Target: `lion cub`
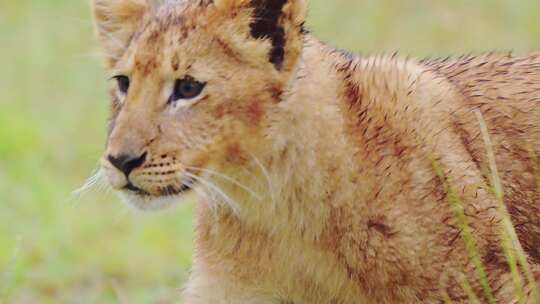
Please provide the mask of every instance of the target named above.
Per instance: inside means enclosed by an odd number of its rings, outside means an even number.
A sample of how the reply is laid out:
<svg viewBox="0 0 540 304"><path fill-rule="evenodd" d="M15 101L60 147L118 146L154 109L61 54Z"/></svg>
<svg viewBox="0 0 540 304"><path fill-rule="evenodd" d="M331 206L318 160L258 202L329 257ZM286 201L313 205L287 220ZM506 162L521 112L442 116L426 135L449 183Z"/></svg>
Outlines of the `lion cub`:
<svg viewBox="0 0 540 304"><path fill-rule="evenodd" d="M446 297L457 303L469 302L461 284L465 278L481 301L489 302L485 289L489 289L498 303L515 303L515 288L500 244L498 204L491 190L486 149L475 110L484 115L506 193L506 203L535 274L540 260L540 203L533 159L540 158L540 56L517 57L493 55L440 60L418 60L389 56L362 58L336 50L318 41L303 28L307 3L303 0L184 0L155 3L142 0L92 0L96 26L115 84L111 90L112 108L107 150L102 160L102 170L111 185L129 203L143 209L160 209L180 200L191 189L198 194L193 273L184 293L184 303L293 303L297 304L440 303ZM488 278L482 282L463 239L450 201L447 182L459 196L476 242L476 251ZM524 289L529 303L531 288Z"/></svg>

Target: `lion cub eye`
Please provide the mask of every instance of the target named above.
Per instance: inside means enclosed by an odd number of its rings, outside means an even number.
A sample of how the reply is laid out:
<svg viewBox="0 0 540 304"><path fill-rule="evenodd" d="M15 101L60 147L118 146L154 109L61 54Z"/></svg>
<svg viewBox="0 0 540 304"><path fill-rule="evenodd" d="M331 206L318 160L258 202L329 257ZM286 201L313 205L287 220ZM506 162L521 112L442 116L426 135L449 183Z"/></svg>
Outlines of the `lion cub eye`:
<svg viewBox="0 0 540 304"><path fill-rule="evenodd" d="M117 82L118 88L121 93L126 94L127 94L128 91L130 86L130 78L124 75L119 75L113 77Z"/></svg>
<svg viewBox="0 0 540 304"><path fill-rule="evenodd" d="M201 82L197 81L191 77L188 76L183 79L176 80L171 98L170 97L171 101L176 101L182 99L192 99L200 95L204 88L206 84Z"/></svg>

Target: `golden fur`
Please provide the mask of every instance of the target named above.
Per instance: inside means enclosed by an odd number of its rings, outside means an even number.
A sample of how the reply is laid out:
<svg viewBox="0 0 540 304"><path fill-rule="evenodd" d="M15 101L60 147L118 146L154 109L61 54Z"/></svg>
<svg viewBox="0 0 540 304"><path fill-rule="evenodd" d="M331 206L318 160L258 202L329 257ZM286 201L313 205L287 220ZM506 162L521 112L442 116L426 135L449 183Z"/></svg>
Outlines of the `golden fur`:
<svg viewBox="0 0 540 304"><path fill-rule="evenodd" d="M513 288L498 236L500 216L495 209L496 201L490 190L486 151L474 110L481 111L489 129L506 193L506 202L536 275L540 256L540 214L533 156L540 157L540 57L534 54L524 57L494 55L438 60L405 59L395 55L364 58L341 52L319 42L303 28L306 6L303 0L183 0L150 5L142 0L92 0L97 28L113 75L124 74L132 81L127 96L112 88L113 101L108 148L102 167L110 182L131 203L143 209L160 208L179 200L180 188L190 179L201 199L197 205L193 272L184 292L185 304L218 303L335 303L441 303L444 290L457 304L469 301L455 277L462 272L480 297L482 293L441 180L433 169L436 162L462 198L490 284L499 303L514 303ZM189 75L207 84L198 99L166 102L175 81ZM107 160L108 155L147 153L143 164L129 173L129 182L145 195L124 189L128 179Z"/></svg>

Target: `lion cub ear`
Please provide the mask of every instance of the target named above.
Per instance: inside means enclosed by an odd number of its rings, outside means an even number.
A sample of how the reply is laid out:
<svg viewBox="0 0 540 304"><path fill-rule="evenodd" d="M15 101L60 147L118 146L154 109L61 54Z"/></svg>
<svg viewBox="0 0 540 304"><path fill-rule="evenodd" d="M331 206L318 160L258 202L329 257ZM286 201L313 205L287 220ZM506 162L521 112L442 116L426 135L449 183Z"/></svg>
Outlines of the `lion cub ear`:
<svg viewBox="0 0 540 304"><path fill-rule="evenodd" d="M251 37L260 40L268 40L271 45L267 60L274 65L277 70L289 70L293 68L302 51L304 30L303 26L305 21L306 9L306 4L305 0L213 0L217 9L234 17L249 14L249 32Z"/></svg>
<svg viewBox="0 0 540 304"><path fill-rule="evenodd" d="M124 52L131 38L137 29L145 13L151 9L153 1L148 0L92 0L92 7L97 33L105 52L109 66L113 66Z"/></svg>

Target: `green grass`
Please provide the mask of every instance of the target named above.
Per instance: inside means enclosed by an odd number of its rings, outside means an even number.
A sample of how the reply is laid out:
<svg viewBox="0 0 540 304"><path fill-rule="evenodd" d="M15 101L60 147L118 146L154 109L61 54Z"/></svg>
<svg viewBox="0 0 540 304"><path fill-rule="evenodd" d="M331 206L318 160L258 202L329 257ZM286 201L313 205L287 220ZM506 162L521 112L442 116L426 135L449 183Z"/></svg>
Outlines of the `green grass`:
<svg viewBox="0 0 540 304"><path fill-rule="evenodd" d="M187 276L191 257L192 204L188 203L176 209L156 214L142 215L128 209L109 193L91 193L77 200L70 195L93 170L103 149L108 102L106 94L106 79L92 34L92 27L87 0L2 1L0 11L0 303L175 303L178 288ZM540 2L533 0L507 1L495 0L456 1L400 0L332 1L316 0L311 2L309 25L318 36L338 46L362 53L397 50L417 56L440 55L488 50L517 50L540 49Z"/></svg>
<svg viewBox="0 0 540 304"><path fill-rule="evenodd" d="M475 274L479 281L485 298L489 304L495 304L495 301L492 290L489 284L486 271L477 250L475 237L469 223L470 219L466 216L464 206L458 193L453 187L453 181L444 175L443 171L437 163L434 163L434 170L439 178L440 178L448 198L447 199L453 212L456 223L459 228L461 238L464 242L467 253L471 261L474 266ZM472 303L480 303L471 286L467 278L463 275L458 278L463 289L469 297Z"/></svg>
<svg viewBox="0 0 540 304"><path fill-rule="evenodd" d="M526 254L520 243L509 213L504 201L504 189L500 178L490 134L482 113L478 109L475 113L484 143L489 166L490 189L493 193L497 203L497 211L501 219L499 229L500 245L508 264L514 286L515 303L540 303L540 293ZM487 273L478 253L476 245L476 237L472 232L462 199L454 188L452 180L444 174L443 170L438 162L434 161L433 166L434 170L441 181L448 198L448 202L453 212L457 227L459 227L460 237L464 243L469 257L474 267L476 278L482 288L484 298L487 303L496 303L491 287L487 279ZM472 288L468 279L464 274L462 269L461 273L450 274L456 277L471 303L482 303ZM444 289L444 283L450 278L444 277L441 281L441 287L445 303L453 303ZM532 149L530 155L533 166L537 166L538 161ZM540 173L535 169L538 183L540 183ZM526 278L526 285L523 281L522 272ZM532 292L525 295L526 288Z"/></svg>

